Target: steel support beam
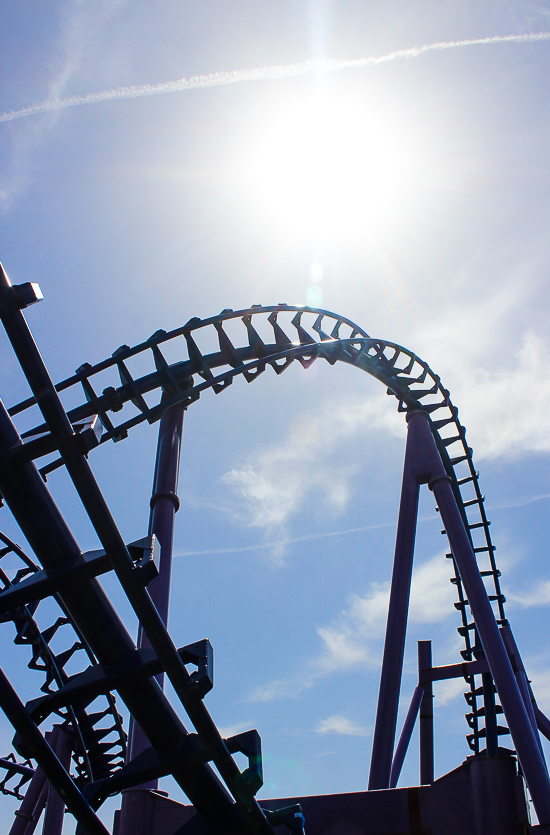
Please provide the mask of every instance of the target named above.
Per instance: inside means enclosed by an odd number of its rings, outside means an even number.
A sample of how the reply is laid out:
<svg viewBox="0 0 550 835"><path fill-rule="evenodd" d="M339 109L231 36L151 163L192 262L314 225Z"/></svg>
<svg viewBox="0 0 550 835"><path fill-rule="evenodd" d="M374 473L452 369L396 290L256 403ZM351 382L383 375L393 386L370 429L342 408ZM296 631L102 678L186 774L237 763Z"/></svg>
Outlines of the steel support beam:
<svg viewBox="0 0 550 835"><path fill-rule="evenodd" d="M408 614L420 484L415 471L418 456L415 447L416 439L408 432L405 456L389 606L372 753L368 790L389 788L396 729Z"/></svg>
<svg viewBox="0 0 550 835"><path fill-rule="evenodd" d="M426 678L422 675L423 671L432 669L432 658L431 641L418 641L418 659L419 681L424 690L420 706L419 720L420 764L420 785L431 785L434 780L434 741L433 718L433 685L431 680Z"/></svg>
<svg viewBox="0 0 550 835"><path fill-rule="evenodd" d="M426 412L416 411L409 414L409 435L414 434L415 444L421 455L419 466L423 469L430 487L434 494L476 625L483 648L504 712L521 765L540 823L550 825L550 780L540 749L540 742L536 737L494 615L483 580L480 574L473 549L458 508L451 484L451 479L447 474L437 448Z"/></svg>
<svg viewBox="0 0 550 835"><path fill-rule="evenodd" d="M408 748L422 699L424 694L423 686L417 685L412 697L392 763L389 788L395 788L399 779L402 767Z"/></svg>
<svg viewBox="0 0 550 835"><path fill-rule="evenodd" d="M20 807L15 813L15 820L10 830L9 835L32 835L35 829L46 802L50 785L47 781L44 771L39 766L35 771L27 788L27 790ZM50 731L45 734L46 741L51 745L53 736L56 731Z"/></svg>
<svg viewBox="0 0 550 835"><path fill-rule="evenodd" d="M65 800L57 793L52 785L50 785L48 791L43 829L41 835L62 835L65 811ZM72 750L72 742L71 737L66 731L57 726L54 731L55 737L53 744L55 753L64 769L69 772Z"/></svg>
<svg viewBox="0 0 550 835"><path fill-rule="evenodd" d="M160 559L159 574L148 586L149 593L165 626L168 620L175 515L179 509L180 504L177 492L184 414L185 408L182 403L166 410L160 422L153 487L150 508L149 534L156 536L160 546ZM158 779L154 779L122 793L120 835L146 835L147 813L150 803L144 790L148 789L153 791L158 789ZM149 746L148 740L139 726L131 718L127 762L131 761ZM152 647L140 624L137 644L141 648ZM159 684L163 688L164 676L163 672L156 677Z"/></svg>
<svg viewBox="0 0 550 835"><path fill-rule="evenodd" d="M178 695L211 754L216 765L242 807L249 812L242 824L266 835L272 835L272 830L256 801L242 785L240 772L201 700L197 698L190 683L190 677L147 592L136 581L132 560L87 462L75 444L75 435L33 339L4 270L0 270L0 317L50 432L55 436L66 467L101 542L126 593ZM0 491L45 569L53 569L81 559L81 552L33 463L28 463L10 471L0 472ZM96 580L87 580L62 593L63 602L102 664L117 664L129 657L136 647L110 602ZM156 681L150 680L136 687L120 688L120 695L157 750L170 750L178 744L187 731L164 696ZM173 775L205 820L220 820L232 814L232 800L208 764L189 772L184 770ZM0 404L0 453L9 451L22 442L4 407Z"/></svg>

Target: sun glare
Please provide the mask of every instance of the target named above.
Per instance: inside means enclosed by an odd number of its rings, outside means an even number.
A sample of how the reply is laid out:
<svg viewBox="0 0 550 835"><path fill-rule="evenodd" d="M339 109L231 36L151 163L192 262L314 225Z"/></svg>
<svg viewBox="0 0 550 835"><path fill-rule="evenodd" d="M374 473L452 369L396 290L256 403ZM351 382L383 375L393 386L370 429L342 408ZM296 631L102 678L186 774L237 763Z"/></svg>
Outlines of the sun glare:
<svg viewBox="0 0 550 835"><path fill-rule="evenodd" d="M242 169L248 204L281 230L303 236L344 240L362 233L379 232L386 226L393 227L411 207L424 164L419 141L406 126L391 118L379 107L370 106L367 100L339 100L316 95L268 118L255 136Z"/></svg>

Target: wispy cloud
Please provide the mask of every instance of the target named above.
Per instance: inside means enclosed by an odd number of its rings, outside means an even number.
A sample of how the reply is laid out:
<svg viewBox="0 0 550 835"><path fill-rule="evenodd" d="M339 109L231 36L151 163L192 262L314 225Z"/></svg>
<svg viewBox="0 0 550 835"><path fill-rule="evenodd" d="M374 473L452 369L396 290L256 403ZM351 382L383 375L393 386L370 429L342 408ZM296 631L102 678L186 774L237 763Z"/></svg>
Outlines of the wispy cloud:
<svg viewBox="0 0 550 835"><path fill-rule="evenodd" d="M332 734L336 734L350 736L368 736L371 732L370 728L363 727L356 724L346 717L339 715L334 715L321 721L316 729L316 733L323 735Z"/></svg>
<svg viewBox="0 0 550 835"><path fill-rule="evenodd" d="M434 700L436 705L440 707L450 703L459 697L461 697L467 688L466 684L463 678L457 678L434 683Z"/></svg>
<svg viewBox="0 0 550 835"><path fill-rule="evenodd" d="M514 458L529 452L550 452L550 370L547 361L549 347L548 340L530 331L508 359L506 367L495 370L486 368L467 368L454 399L461 404L461 410L467 417L469 439L473 444L476 459L503 457Z"/></svg>
<svg viewBox="0 0 550 835"><path fill-rule="evenodd" d="M375 666L379 665L379 650L376 642L384 636L389 597L389 583L381 585L374 583L366 596L353 596L348 607L331 626L317 629L323 643L323 651L313 664L326 673L365 664ZM428 561L418 566L413 573L409 611L409 622L419 624L442 622L452 616L455 593L450 581L450 563L443 555L439 554Z"/></svg>
<svg viewBox="0 0 550 835"><path fill-rule="evenodd" d="M487 503L487 509L492 510L498 510L509 509L519 507L523 507L536 502L550 499L550 493L545 493L529 496L521 496L514 499L498 503Z"/></svg>
<svg viewBox="0 0 550 835"><path fill-rule="evenodd" d="M400 416L390 409L384 399L375 397L371 399L358 399L335 403L331 402L314 414L302 414L297 416L290 425L288 436L281 444L273 445L256 453L242 465L225 474L222 480L236 491L241 503L242 518L250 526L269 530L283 526L290 517L301 512L306 499L313 498L318 505L322 501L327 511L335 515L345 508L351 494L350 480L359 468L356 463L344 464L330 459L330 455L342 444L376 427L393 434L404 435L405 426Z"/></svg>
<svg viewBox="0 0 550 835"><path fill-rule="evenodd" d="M252 722L245 721L226 726L222 726L218 729L222 738L226 739L248 730L254 727L254 723Z"/></svg>
<svg viewBox="0 0 550 835"><path fill-rule="evenodd" d="M282 65L276 65L229 71L222 71L169 81L154 85L147 84L117 87L87 94L62 97L52 97L25 107L0 114L0 121L4 122L71 107L94 104L101 102L180 92L187 90L212 87L252 81L269 80L297 77L317 72L322 73L336 72L348 69L358 69L399 60L413 59L428 52L439 51L482 45L492 45L506 43L526 43L549 40L550 32L531 33L490 37L457 41L445 41L393 51L381 56L372 56L353 59L334 59L312 60Z"/></svg>
<svg viewBox="0 0 550 835"><path fill-rule="evenodd" d="M508 602L518 603L524 608L528 608L540 606L545 606L550 604L550 580L539 580L530 587L519 592L507 591L506 596Z"/></svg>
<svg viewBox="0 0 550 835"><path fill-rule="evenodd" d="M347 607L331 624L317 629L322 645L319 653L299 676L285 680L272 681L254 691L250 697L251 701L265 702L296 696L313 685L317 680L336 672L348 671L360 667L374 669L380 665L381 640L384 636L389 597L389 583L371 585L370 591L365 596L353 595ZM412 581L409 619L411 623L421 624L441 622L453 616L455 593L450 581L450 563L442 553L415 568Z"/></svg>
<svg viewBox="0 0 550 835"><path fill-rule="evenodd" d="M61 13L61 34L52 63L57 66L47 82L48 102L64 101L63 93L80 70L89 46L89 41L108 24L127 0L97 0L92 9L77 0L67 3ZM29 159L45 139L55 128L60 117L53 111L59 111L59 107L47 107L38 112L51 113L48 118L17 132L10 158L4 161L6 172L0 179L0 210L8 211L15 199L25 191L31 180L29 172ZM0 121L10 121L12 117L6 118L6 114L2 114ZM22 111L14 111L23 115ZM30 105L31 110L36 106Z"/></svg>

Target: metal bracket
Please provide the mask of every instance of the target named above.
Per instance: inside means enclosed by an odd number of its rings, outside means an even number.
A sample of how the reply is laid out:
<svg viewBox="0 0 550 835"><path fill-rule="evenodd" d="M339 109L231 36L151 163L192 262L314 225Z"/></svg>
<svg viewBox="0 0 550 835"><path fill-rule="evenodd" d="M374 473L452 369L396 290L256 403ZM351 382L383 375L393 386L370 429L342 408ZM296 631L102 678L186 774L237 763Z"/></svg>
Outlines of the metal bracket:
<svg viewBox="0 0 550 835"><path fill-rule="evenodd" d="M304 835L305 831L305 820L302 812L302 808L300 804L296 804L278 810L270 811L272 810L263 809L265 815L271 826L277 826L283 824L287 826L294 835Z"/></svg>
<svg viewBox="0 0 550 835"><path fill-rule="evenodd" d="M0 593L0 616L10 612L14 609L32 602L43 599L63 590L64 587L98 576L112 570L111 561L104 550L85 552L75 561L61 568L50 571L41 570ZM160 556L160 546L155 536L148 536L132 543L127 546L139 577L140 585L145 586L158 575L158 568Z"/></svg>
<svg viewBox="0 0 550 835"><path fill-rule="evenodd" d="M83 672L71 677L65 685L53 693L28 702L25 707L36 723L40 724L52 713L69 705L90 703L100 695L113 691L124 685L151 677L163 672L163 666L153 649L136 649L130 657L120 664L108 667L97 664L89 666ZM208 638L177 650L184 664L194 663L198 668L191 678L201 696L205 695L213 686L213 654L211 645Z"/></svg>
<svg viewBox="0 0 550 835"><path fill-rule="evenodd" d="M211 761L211 757L198 734L188 734L180 745L168 752L159 752L150 747L141 752L136 758L120 769L111 777L84 786L83 793L93 809L98 809L107 797L145 782L171 774L179 766L185 765L188 769ZM243 752L249 759L249 767L242 774L243 781L242 785L252 797L262 785L261 744L260 736L255 729L224 740L230 753Z"/></svg>

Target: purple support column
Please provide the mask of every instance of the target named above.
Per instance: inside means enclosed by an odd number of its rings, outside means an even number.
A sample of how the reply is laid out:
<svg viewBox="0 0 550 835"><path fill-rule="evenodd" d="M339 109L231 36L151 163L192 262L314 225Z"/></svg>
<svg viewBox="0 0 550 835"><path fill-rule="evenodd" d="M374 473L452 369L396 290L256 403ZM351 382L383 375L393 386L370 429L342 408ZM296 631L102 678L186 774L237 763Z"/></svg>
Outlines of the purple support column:
<svg viewBox="0 0 550 835"><path fill-rule="evenodd" d="M160 561L159 574L148 586L149 593L165 625L167 624L168 616L175 515L180 505L177 492L184 412L184 406L179 404L166 410L160 422L155 470L152 493L149 532L157 537L160 547ZM158 790L158 780L152 780L124 793L122 797L121 820L120 830L122 835L137 835L146 829L145 822L150 814L151 801L146 790ZM132 760L148 746L149 742L139 726L131 718L127 761ZM143 649L151 646L140 625L137 645ZM164 673L156 677L163 687Z"/></svg>
<svg viewBox="0 0 550 835"><path fill-rule="evenodd" d="M425 473L429 475L429 487L433 490L467 596L489 667L497 689L507 722L540 823L550 824L550 780L506 650L501 637L483 580L480 574L472 547L455 499L449 477L446 473L425 412L414 412L409 415L409 434L415 434L417 448L422 452Z"/></svg>
<svg viewBox="0 0 550 835"><path fill-rule="evenodd" d="M174 525L175 517L180 505L177 493L184 413L184 405L178 404L166 410L160 422L155 471L152 496L150 503L151 508L149 528L149 532L157 537L161 550L159 576L148 585L148 590L163 621L166 625L168 617ZM142 636L140 646L149 646L146 636Z"/></svg>
<svg viewBox="0 0 550 835"><path fill-rule="evenodd" d="M407 439L392 579L384 650L368 786L369 790L389 788L396 728L408 613L419 496L419 481L416 475L417 454L414 438L409 431Z"/></svg>
<svg viewBox="0 0 550 835"><path fill-rule="evenodd" d="M397 784L413 730L424 693L424 689L421 685L417 685L413 694L411 701L392 763L389 788L395 788Z"/></svg>
<svg viewBox="0 0 550 835"><path fill-rule="evenodd" d="M48 791L45 817L42 831L43 835L61 835L63 827L65 811L65 802L50 784ZM72 743L70 735L58 726L54 731L55 735L55 739L52 744L57 757L67 772L69 771L72 751Z"/></svg>
<svg viewBox="0 0 550 835"><path fill-rule="evenodd" d="M24 798L19 808L15 813L16 818L10 830L9 835L31 835L34 831L45 804L49 786L46 781L46 776L43 770L39 767L37 767L28 787ZM45 733L46 740L51 744L52 731Z"/></svg>
<svg viewBox="0 0 550 835"><path fill-rule="evenodd" d="M422 675L423 671L432 670L432 660L431 641L418 641L418 659L419 683L423 686L424 692L420 706L419 725L420 751L420 785L431 785L434 780L434 745L433 722L433 684L431 679Z"/></svg>
<svg viewBox="0 0 550 835"><path fill-rule="evenodd" d="M33 832L46 800L47 790L45 773L38 767L28 787L26 794L19 808L15 813L16 818L10 830L10 835L27 835L28 831Z"/></svg>

